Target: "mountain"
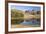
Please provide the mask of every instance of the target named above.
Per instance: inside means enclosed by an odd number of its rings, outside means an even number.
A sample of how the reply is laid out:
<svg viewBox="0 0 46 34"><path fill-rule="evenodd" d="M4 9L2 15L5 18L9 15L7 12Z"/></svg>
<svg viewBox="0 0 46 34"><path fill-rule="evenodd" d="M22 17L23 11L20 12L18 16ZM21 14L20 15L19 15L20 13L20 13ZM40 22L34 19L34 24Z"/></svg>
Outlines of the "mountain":
<svg viewBox="0 0 46 34"><path fill-rule="evenodd" d="M26 10L25 13L35 15L36 14L40 14L40 11L31 10L33 11L29 10Z"/></svg>

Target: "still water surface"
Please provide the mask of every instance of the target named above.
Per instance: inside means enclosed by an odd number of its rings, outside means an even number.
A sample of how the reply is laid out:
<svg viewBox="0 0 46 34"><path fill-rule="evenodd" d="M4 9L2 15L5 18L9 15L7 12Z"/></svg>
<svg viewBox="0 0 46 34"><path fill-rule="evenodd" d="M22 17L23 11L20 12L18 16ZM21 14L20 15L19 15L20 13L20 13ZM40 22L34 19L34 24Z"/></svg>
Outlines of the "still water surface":
<svg viewBox="0 0 46 34"><path fill-rule="evenodd" d="M36 26L40 26L40 21L35 20L27 21L25 20L21 23L19 24L25 25L29 25Z"/></svg>

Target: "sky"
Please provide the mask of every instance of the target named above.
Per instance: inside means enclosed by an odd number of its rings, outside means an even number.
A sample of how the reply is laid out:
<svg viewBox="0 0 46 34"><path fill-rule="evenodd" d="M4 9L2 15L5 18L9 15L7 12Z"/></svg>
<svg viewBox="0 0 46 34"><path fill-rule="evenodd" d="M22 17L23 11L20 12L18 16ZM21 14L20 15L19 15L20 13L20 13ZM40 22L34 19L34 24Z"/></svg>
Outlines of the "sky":
<svg viewBox="0 0 46 34"><path fill-rule="evenodd" d="M41 8L38 6L20 6L16 5L15 7L15 5L11 5L11 9L23 10L25 11L26 10L31 10L40 11Z"/></svg>

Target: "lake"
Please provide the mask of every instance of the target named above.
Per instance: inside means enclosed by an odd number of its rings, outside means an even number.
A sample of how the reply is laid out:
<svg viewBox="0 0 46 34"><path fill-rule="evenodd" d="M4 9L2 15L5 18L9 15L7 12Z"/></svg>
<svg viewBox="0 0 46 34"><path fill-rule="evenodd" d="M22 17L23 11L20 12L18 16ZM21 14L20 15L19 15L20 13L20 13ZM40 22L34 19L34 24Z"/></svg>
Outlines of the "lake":
<svg viewBox="0 0 46 34"><path fill-rule="evenodd" d="M35 20L27 20L29 21L25 20L21 23L19 24L30 26L35 27L36 26L40 26L40 21L38 21L34 19Z"/></svg>

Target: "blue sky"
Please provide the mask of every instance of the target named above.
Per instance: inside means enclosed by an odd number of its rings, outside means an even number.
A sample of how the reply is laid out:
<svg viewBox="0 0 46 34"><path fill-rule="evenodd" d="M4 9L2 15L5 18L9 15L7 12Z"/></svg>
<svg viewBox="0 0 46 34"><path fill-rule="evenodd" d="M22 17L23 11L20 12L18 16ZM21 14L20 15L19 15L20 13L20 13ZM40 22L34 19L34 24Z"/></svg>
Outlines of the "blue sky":
<svg viewBox="0 0 46 34"><path fill-rule="evenodd" d="M15 7L15 5L11 5L12 10L14 7L14 9L23 10L32 10L32 9L36 11L40 11L41 8L38 6L20 6L16 5Z"/></svg>

